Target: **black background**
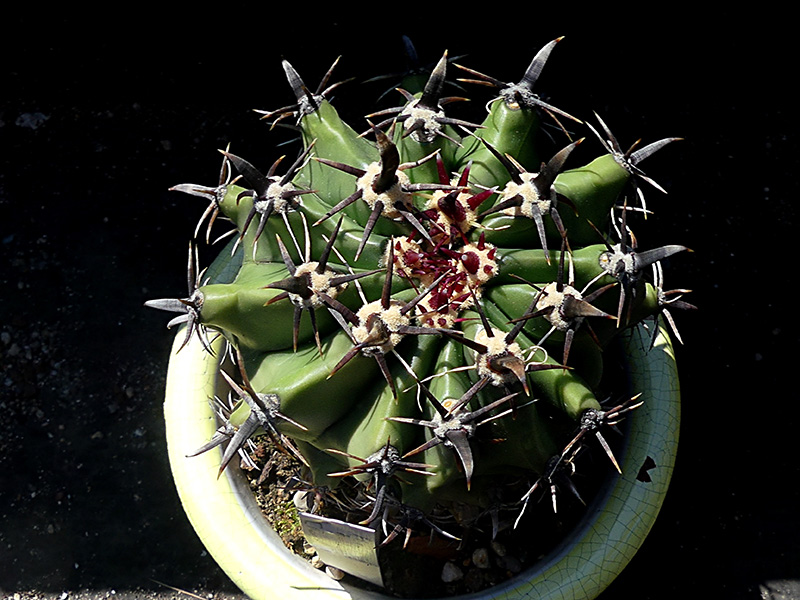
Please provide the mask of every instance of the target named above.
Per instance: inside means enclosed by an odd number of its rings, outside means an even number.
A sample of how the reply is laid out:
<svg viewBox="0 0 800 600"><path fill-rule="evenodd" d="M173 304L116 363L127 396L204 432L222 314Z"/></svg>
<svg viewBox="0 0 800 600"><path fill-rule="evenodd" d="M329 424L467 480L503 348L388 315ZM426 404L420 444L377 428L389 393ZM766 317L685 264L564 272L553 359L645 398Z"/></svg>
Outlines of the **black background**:
<svg viewBox="0 0 800 600"><path fill-rule="evenodd" d="M630 12L547 11L507 6L473 16L448 12L414 18L410 7L391 7L395 17L362 18L354 8L325 14L299 5L289 14L222 7L178 16L159 13L33 15L7 20L0 80L0 333L0 592L77 593L100 597L113 588L119 598L173 594L158 581L197 593L236 596L236 591L202 548L181 511L167 469L160 402L170 341L162 314L141 308L145 299L183 294L186 245L204 203L166 189L183 181L214 185L223 146L265 167L282 153L274 144L290 138L259 121L252 108L272 109L293 101L279 63L287 57L313 87L338 54L343 57L334 79L370 76L402 68L401 34L410 35L422 57L434 62L445 49L473 67L508 81L518 78L537 49L556 36L567 36L554 52L536 88L560 108L589 118L593 109L601 114L623 144L684 136L643 165L670 193L647 195L658 222L638 232L644 246L683 243L696 251L673 262L667 286L691 288L697 312L676 315L686 346L677 350L684 394L681 442L673 484L650 538L603 598L670 598L686 593L722 598L800 597L800 558L795 417L798 395L790 380L797 354L793 228L797 225L798 170L796 103L786 90L792 87L797 54L789 28L723 12L712 17ZM335 106L357 105L353 120L366 113L384 87L353 82L336 91Z"/></svg>

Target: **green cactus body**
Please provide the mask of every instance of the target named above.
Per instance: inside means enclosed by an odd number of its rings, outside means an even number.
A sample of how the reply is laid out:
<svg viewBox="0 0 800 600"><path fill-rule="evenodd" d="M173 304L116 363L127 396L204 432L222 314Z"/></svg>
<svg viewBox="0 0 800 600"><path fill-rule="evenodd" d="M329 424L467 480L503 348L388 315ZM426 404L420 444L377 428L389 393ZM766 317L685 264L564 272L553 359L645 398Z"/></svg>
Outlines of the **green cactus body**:
<svg viewBox="0 0 800 600"><path fill-rule="evenodd" d="M626 191L637 173L611 154L603 154L584 166L561 171L561 159L538 196L563 200L559 214L542 212L549 251L544 250L535 219L519 214L522 201L502 193L509 182L519 178L502 158L505 154L526 173L538 174L541 110L498 97L479 129L446 123L428 139L411 134L413 116L397 123L390 143L375 126L378 144L358 135L323 97L308 103L300 94L295 112L306 154L284 189L295 190L272 202L261 179L241 159L226 154L226 168L240 164L243 177L224 188L216 207L235 225L235 253L225 249L211 269L212 281L197 280L185 313L172 322L187 321L201 337L220 332L244 360L245 392L276 395L280 402L274 428L284 445L292 445L303 455L318 485L334 487L347 475L384 488L394 502L428 511L466 502L486 507L499 484L514 479L528 486L551 477L547 464L555 456L569 463L575 456L570 443L585 414L603 414L607 393L616 404L625 401L625 389L598 391L614 352L602 351L636 322L658 317L665 305L657 287L645 280L653 263L678 249L638 255L622 241L619 262L633 269L603 267L614 229L625 231L633 217L613 207L635 201ZM396 464L388 475L378 475L369 460L392 446ZM230 420L235 429L247 420L250 409L244 402ZM180 312L178 301L153 301L152 306ZM493 211L503 196L511 208ZM436 68L442 78L446 60Z"/></svg>
<svg viewBox="0 0 800 600"><path fill-rule="evenodd" d="M535 171L538 167L539 159L537 152L537 145L534 141L539 128L539 117L537 111L511 104L499 97L492 104L488 115L482 124L484 128L476 132L476 136L491 144L500 152L512 155L523 165ZM473 176L485 186L491 187L504 185L510 178L493 154L475 137L464 142L463 148L456 156L457 164L464 166L471 161Z"/></svg>
<svg viewBox="0 0 800 600"><path fill-rule="evenodd" d="M379 157L374 147L364 138L360 138L354 130L341 120L334 107L324 100L315 111L303 117L302 126L303 143L307 147L314 142L316 156L337 160L356 167L365 168ZM352 179L342 173L332 172L322 165L311 162L301 172L298 178L298 183L310 189L318 190L316 194L322 202L332 207L352 191Z"/></svg>

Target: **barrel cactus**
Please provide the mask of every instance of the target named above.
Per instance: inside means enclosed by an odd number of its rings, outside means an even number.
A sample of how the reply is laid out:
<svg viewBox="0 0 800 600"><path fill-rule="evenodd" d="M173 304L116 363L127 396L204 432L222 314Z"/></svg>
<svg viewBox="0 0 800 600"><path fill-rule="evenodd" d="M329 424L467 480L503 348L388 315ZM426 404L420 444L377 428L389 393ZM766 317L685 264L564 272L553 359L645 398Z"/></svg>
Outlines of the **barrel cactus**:
<svg viewBox="0 0 800 600"><path fill-rule="evenodd" d="M234 411L222 415L217 435L200 451L224 444L221 473L254 435L267 434L276 447L298 459L325 512L326 493L346 486L347 509L337 500L337 516L382 530L384 545L413 531L456 540L474 527L497 533L502 521L521 528L536 503L558 513L563 503L583 501L580 476L585 469L618 468L611 431L643 402L637 390L627 389L616 344L635 328L656 332L662 319L675 328L671 308L693 308L681 298L688 291L663 289L665 259L688 249L678 244L642 250L632 228L650 215L643 194L648 187L664 191L642 171L641 162L676 137L624 150L598 114L585 123L539 98L535 84L559 38L542 47L517 83L508 83L441 58L425 80L411 76L400 85L400 105L369 114L360 133L343 121L329 100L331 70L313 93L288 61L282 64L297 103L262 115L271 123L296 127L303 144L295 159L261 168L229 149L221 150L222 167L214 185L183 184L172 188L208 200L189 247L187 296L148 301L149 306L177 313L169 325L185 324L184 345L195 337L212 353L212 340L222 338L232 366L220 371L235 400ZM451 117L446 85L456 71L464 87L477 83L496 92L481 123ZM199 269L197 248L227 223L231 239L209 269ZM577 146L596 146L599 156L584 166L570 164Z"/></svg>

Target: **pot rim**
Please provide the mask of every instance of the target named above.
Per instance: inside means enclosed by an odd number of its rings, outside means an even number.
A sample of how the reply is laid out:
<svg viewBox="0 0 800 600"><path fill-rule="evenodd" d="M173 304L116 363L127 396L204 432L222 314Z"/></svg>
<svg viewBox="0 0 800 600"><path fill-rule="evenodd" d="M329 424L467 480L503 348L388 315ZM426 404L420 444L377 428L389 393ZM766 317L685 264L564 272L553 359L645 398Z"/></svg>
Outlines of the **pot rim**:
<svg viewBox="0 0 800 600"><path fill-rule="evenodd" d="M644 404L628 415L629 427L625 447L618 457L623 475L612 474L604 493L597 495L576 527L548 556L510 580L481 592L456 597L463 600L487 598L512 600L530 595L549 600L580 597L593 598L605 589L628 563L646 538L661 508L672 475L677 448L680 416L680 391L674 352L668 333L662 327L651 350L649 331L640 325L631 329L625 340L633 395L642 391ZM195 336L178 352L186 333L181 329L176 335L170 359L164 407L169 460L181 503L200 539L222 569L242 591L255 600L271 598L307 600L310 591L316 599L381 600L390 597L334 580L285 548L260 512L245 477L237 469L226 469L223 476L217 477L221 455L220 449L189 458L185 455L208 442L218 427L209 399L214 397L224 341L220 335L212 344L214 355L209 354ZM651 463L657 466L646 471L651 481L639 481L639 473Z"/></svg>

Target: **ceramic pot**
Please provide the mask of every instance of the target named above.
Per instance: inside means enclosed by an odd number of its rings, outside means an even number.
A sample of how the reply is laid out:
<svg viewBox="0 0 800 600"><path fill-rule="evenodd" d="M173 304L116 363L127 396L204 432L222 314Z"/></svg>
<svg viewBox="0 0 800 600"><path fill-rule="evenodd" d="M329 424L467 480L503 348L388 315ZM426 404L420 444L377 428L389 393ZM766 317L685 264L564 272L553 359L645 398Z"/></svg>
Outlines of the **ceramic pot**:
<svg viewBox="0 0 800 600"><path fill-rule="evenodd" d="M611 475L574 530L549 555L511 580L468 598L513 599L533 596L540 599L595 598L625 567L648 535L661 507L672 474L677 447L680 413L680 392L673 348L666 332L661 331L654 347L650 350L650 333L640 326L632 330L625 342L632 394L642 392L643 405L627 416L626 442L617 457L624 473ZM209 401L218 386L218 364L222 342L215 342L215 356L205 351L195 336L187 346L177 353L185 334L179 330L169 364L165 406L166 427L170 464L180 499L193 526L208 551L237 586L254 600L273 599L288 600L352 599L377 600L387 596L336 581L289 552L261 514L242 472L231 467L218 479L220 452L216 450L190 458L185 455L209 441L218 426Z"/></svg>

